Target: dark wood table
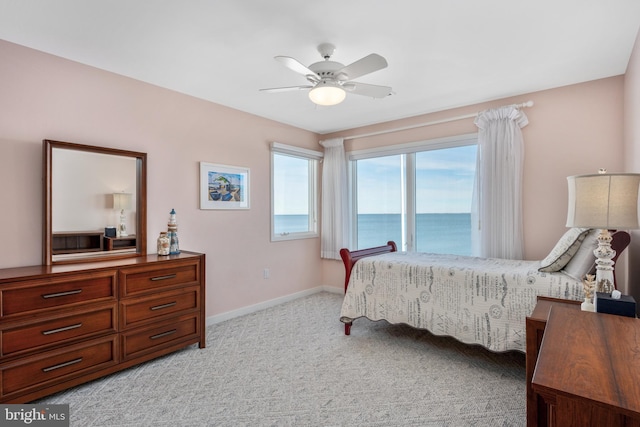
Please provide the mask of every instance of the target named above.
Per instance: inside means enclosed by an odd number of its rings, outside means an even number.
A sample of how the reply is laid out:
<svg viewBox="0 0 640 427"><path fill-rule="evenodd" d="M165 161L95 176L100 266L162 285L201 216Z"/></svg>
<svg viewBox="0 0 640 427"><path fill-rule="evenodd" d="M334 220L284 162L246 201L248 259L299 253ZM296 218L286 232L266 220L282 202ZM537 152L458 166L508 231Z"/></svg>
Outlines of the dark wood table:
<svg viewBox="0 0 640 427"><path fill-rule="evenodd" d="M537 424L541 425L569 427L574 426L633 426L640 427L640 322L634 318L581 311L563 304L551 304L531 384L533 392L546 413L538 415Z"/></svg>
<svg viewBox="0 0 640 427"><path fill-rule="evenodd" d="M531 426L546 425L542 423L538 423L538 418L543 419L547 417L546 410L547 408L542 399L538 399L538 395L533 392L532 381L542 340L549 315L552 306L562 305L574 310L580 310L581 301L561 299L543 296L538 296L536 305L531 315L526 318L526 380L527 402L527 425Z"/></svg>
<svg viewBox="0 0 640 427"><path fill-rule="evenodd" d="M129 249L136 248L136 235L128 235L130 236L113 237L104 236L105 244L104 246L106 251L109 251L121 249Z"/></svg>

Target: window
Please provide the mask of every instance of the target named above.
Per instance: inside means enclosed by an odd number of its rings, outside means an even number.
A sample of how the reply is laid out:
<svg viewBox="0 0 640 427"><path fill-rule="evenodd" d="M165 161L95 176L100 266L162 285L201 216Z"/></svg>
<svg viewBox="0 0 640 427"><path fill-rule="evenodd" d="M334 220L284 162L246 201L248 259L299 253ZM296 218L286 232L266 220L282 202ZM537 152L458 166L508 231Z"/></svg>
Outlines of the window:
<svg viewBox="0 0 640 427"><path fill-rule="evenodd" d="M366 150L349 153L353 196L353 245L359 249L386 244L387 240L394 240L403 250L464 255L472 255L471 230L471 212L476 163L477 139L475 134L460 137L387 147L382 149Z"/></svg>
<svg viewBox="0 0 640 427"><path fill-rule="evenodd" d="M318 162L322 157L322 153L297 147L290 146L273 142L271 151L272 155L271 168L271 241L289 240L294 239L318 237L317 207L317 188Z"/></svg>

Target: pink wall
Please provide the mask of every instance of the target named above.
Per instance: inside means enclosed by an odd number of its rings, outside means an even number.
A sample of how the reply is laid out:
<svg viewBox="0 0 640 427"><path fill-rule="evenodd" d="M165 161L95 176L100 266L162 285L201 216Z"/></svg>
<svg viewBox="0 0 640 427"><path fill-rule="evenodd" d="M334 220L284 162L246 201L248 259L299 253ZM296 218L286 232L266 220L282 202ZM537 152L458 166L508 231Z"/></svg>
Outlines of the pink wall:
<svg viewBox="0 0 640 427"><path fill-rule="evenodd" d="M41 264L42 205L41 194L42 139L52 139L148 152L148 248L154 248L158 233L165 229L171 208L177 211L181 248L207 253L207 312L209 316L283 296L320 285L319 239L270 243L270 157L269 144L272 140L318 150L318 135L271 121L9 43L0 40L0 158L2 162L0 169L0 221L2 225L0 268ZM251 209L246 211L223 211L199 210L199 161L249 167L251 172ZM270 267L270 279L263 279L263 270Z"/></svg>
<svg viewBox="0 0 640 427"><path fill-rule="evenodd" d="M639 31L635 44L626 72L625 77L624 110L624 164L626 172L640 173L640 33ZM637 302L640 302L640 261L640 231L632 231L632 238L628 254L629 274L627 280L630 292L634 297Z"/></svg>
<svg viewBox="0 0 640 427"><path fill-rule="evenodd" d="M466 115L489 108L533 100L535 106L524 110L530 122L523 130L525 144L524 187L523 192L525 259L543 259L566 230L567 194L566 176L594 172L603 166L611 172L623 172L623 77L619 76L490 102L333 134L326 137L355 135L439 120L445 118ZM353 140L348 140L345 144L347 151L474 132L478 131L471 118L412 130ZM324 283L342 286L344 273L340 261L328 261L324 262Z"/></svg>
<svg viewBox="0 0 640 427"><path fill-rule="evenodd" d="M319 135L234 110L2 41L0 41L0 157L3 161L0 170L0 188L3 255L0 259L0 268L41 263L41 140L47 138L148 152L148 247L153 248L158 231L165 230L170 208L177 209L182 248L207 253L207 315L215 315L321 285L342 287L343 273L341 262L319 260L319 239L269 243L269 141L275 141L318 150ZM525 181L525 256L530 259L543 258L566 228L566 176L607 168L611 171L623 170L622 133L623 77L615 77L353 130L342 135L354 134L465 114L500 105L533 100L536 106L526 110L531 123L523 130L526 144ZM198 165L200 161L249 167L251 171L251 209L247 211L203 211L198 209ZM348 142L348 150L476 132L472 119ZM262 270L270 267L271 279L262 279Z"/></svg>

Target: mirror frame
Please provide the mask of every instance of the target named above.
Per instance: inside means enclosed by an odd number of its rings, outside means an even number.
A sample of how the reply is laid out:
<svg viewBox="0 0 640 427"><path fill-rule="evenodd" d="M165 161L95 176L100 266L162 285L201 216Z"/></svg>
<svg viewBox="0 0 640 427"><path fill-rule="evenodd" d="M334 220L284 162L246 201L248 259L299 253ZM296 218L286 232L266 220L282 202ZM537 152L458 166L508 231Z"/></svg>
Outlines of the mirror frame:
<svg viewBox="0 0 640 427"><path fill-rule="evenodd" d="M43 208L44 212L43 221L43 265L89 262L146 256L147 251L147 225L146 221L147 189L147 153L65 142L44 139L43 144ZM52 158L54 149L63 149L136 158L136 248L135 252L110 254L106 253L98 255L88 252L86 257L79 256L72 259L53 260L52 198L53 193L52 182Z"/></svg>

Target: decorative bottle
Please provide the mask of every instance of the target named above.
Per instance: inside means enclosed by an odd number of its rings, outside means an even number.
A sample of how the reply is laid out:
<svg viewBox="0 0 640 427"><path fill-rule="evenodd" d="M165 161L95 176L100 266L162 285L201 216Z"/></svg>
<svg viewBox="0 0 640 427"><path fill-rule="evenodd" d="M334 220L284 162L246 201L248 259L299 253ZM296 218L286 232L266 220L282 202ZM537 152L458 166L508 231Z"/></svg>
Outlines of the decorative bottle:
<svg viewBox="0 0 640 427"><path fill-rule="evenodd" d="M172 255L180 253L178 235L177 230L178 230L176 218L176 213L173 208L170 213L170 217L168 225L168 236L170 240L170 244L169 253Z"/></svg>
<svg viewBox="0 0 640 427"><path fill-rule="evenodd" d="M583 278L584 301L581 305L581 310L586 311L595 312L595 307L593 301L594 294L595 288L595 276L588 274Z"/></svg>
<svg viewBox="0 0 640 427"><path fill-rule="evenodd" d="M160 255L165 256L170 254L170 239L166 232L160 232L160 235L157 240L157 254Z"/></svg>

